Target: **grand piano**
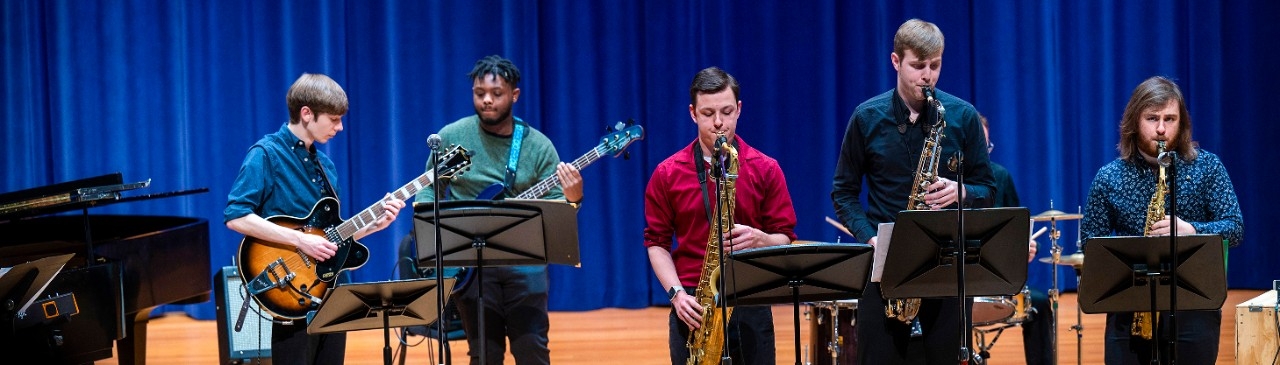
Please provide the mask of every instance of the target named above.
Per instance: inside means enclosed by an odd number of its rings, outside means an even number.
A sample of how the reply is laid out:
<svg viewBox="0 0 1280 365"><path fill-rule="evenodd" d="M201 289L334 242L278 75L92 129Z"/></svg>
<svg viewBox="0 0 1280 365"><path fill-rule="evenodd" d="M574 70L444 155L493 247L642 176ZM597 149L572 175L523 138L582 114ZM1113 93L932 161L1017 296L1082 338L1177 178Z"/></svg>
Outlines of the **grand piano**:
<svg viewBox="0 0 1280 365"><path fill-rule="evenodd" d="M12 267L44 258L69 254L67 261L25 309L21 291L0 294L0 353L5 363L82 364L112 357L112 346L116 346L119 364L144 364L146 359L146 326L152 310L163 304L192 304L207 301L211 292L208 221L193 217L90 214L90 208L132 201L164 198L206 192L205 188L156 194L127 196L123 192L148 186L150 182L125 183L119 173L100 176L0 194L0 268Z"/></svg>

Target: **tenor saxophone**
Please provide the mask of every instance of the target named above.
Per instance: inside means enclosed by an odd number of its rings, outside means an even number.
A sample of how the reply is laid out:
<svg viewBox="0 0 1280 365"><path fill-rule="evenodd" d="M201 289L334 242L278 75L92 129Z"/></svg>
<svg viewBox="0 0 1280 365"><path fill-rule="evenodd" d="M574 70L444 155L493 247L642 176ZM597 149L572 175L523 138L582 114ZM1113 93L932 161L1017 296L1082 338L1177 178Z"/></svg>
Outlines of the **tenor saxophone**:
<svg viewBox="0 0 1280 365"><path fill-rule="evenodd" d="M735 186L739 171L738 152L723 136L717 137L716 148L720 150L724 166L720 175L715 177L720 183L718 202L714 209L714 222L710 222L709 233L700 280L695 292L695 298L702 310L702 320L698 329L691 332L687 342L690 356L686 361L687 365L710 365L720 363L723 350L724 337L723 326L733 311L733 307L726 307L723 318L718 307L719 301L723 299L716 284L719 280L721 272L719 263L722 250L719 238L730 231L734 225L733 214L735 207Z"/></svg>
<svg viewBox="0 0 1280 365"><path fill-rule="evenodd" d="M1159 163L1155 190L1149 204L1144 229L1144 236L1151 235L1153 224L1165 218L1165 197L1167 193L1166 180L1166 169L1164 163ZM1158 320L1158 312L1136 312L1134 314L1131 331L1131 335L1140 337L1146 340L1152 339L1154 327ZM1157 159L1168 158L1165 154L1166 141L1157 141Z"/></svg>
<svg viewBox="0 0 1280 365"><path fill-rule="evenodd" d="M907 210L929 210L930 206L925 201L925 196L928 192L928 187L938 180L938 168L940 160L941 140L944 136L943 132L946 122L944 117L945 109L940 101L936 99L934 89L927 87L922 87L922 92L925 96L927 105L934 107L938 115L938 120L930 129L929 134L925 140L923 149L919 160L907 206ZM903 299L891 299L886 304L885 310L886 316L909 324L913 322L918 313L921 303L920 298L907 298Z"/></svg>

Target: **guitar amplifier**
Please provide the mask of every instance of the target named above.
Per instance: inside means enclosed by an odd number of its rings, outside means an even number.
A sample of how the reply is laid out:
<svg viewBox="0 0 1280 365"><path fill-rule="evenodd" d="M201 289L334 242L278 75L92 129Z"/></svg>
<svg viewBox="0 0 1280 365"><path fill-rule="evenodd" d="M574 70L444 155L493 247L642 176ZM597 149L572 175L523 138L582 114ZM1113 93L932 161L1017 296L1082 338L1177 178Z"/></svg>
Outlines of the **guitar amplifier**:
<svg viewBox="0 0 1280 365"><path fill-rule="evenodd" d="M259 308L257 303L249 297L235 266L225 266L214 275L214 287L217 318L218 340L220 364L228 365L251 364L271 364L272 316Z"/></svg>
<svg viewBox="0 0 1280 365"><path fill-rule="evenodd" d="M1280 321L1277 317L1276 308L1280 306L1277 301L1277 290L1271 290L1236 306L1236 364L1273 364L1277 354L1278 338Z"/></svg>

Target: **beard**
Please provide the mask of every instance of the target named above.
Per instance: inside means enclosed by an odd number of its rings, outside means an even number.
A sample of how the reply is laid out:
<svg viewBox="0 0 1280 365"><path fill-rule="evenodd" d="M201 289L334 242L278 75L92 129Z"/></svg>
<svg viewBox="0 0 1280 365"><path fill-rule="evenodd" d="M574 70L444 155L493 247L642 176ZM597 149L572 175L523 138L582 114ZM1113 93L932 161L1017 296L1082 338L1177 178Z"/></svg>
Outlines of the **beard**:
<svg viewBox="0 0 1280 365"><path fill-rule="evenodd" d="M499 125L503 122L511 118L511 110L509 109L502 111L494 111L498 112L498 116L495 118L486 118L480 109L476 109L476 114L478 118L484 125L491 126L495 126Z"/></svg>
<svg viewBox="0 0 1280 365"><path fill-rule="evenodd" d="M1145 139L1139 144L1139 148L1142 153L1148 156L1154 157L1158 157L1157 144L1158 139L1146 140ZM1165 151L1173 151L1176 147L1173 140L1165 140Z"/></svg>

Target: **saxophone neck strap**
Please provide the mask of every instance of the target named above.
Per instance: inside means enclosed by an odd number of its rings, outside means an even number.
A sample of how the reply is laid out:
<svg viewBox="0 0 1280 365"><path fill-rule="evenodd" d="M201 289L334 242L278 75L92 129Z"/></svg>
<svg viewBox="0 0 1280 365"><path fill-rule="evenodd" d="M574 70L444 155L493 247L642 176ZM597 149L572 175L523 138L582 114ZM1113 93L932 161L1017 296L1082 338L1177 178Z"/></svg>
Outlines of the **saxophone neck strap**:
<svg viewBox="0 0 1280 365"><path fill-rule="evenodd" d="M704 158L700 140L692 147L693 162L693 167L697 173L699 184L701 188L703 202L710 229L714 229L715 222L712 211L710 194L708 194L708 165L711 165ZM736 137L731 142L735 149L739 149ZM716 163L719 161L714 161L711 163Z"/></svg>
<svg viewBox="0 0 1280 365"><path fill-rule="evenodd" d="M707 184L708 164L704 159L700 141L693 146L692 150L693 158L692 163L698 177L698 181L701 189L701 195L709 228L714 224Z"/></svg>

